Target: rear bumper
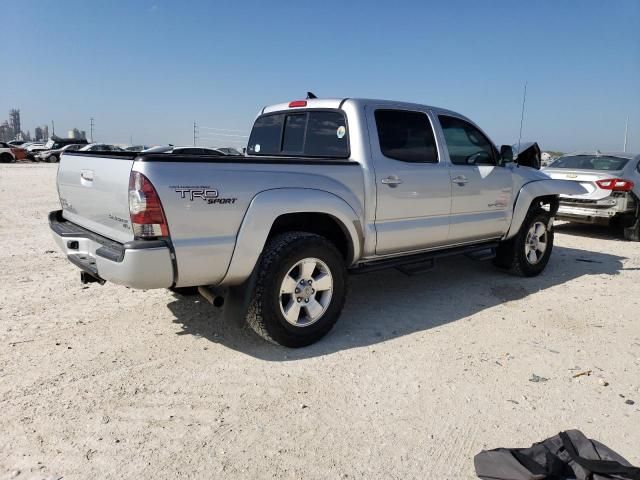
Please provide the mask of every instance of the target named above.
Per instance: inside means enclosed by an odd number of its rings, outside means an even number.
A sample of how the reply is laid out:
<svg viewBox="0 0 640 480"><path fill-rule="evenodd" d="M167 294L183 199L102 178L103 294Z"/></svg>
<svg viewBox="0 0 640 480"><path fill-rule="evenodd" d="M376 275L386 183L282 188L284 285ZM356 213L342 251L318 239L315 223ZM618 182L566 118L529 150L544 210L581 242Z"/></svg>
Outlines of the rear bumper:
<svg viewBox="0 0 640 480"><path fill-rule="evenodd" d="M580 221L591 223L598 223L609 220L615 216L634 212L636 203L631 195L622 196L609 198L598 201L590 201L570 199L561 197L557 217L560 219Z"/></svg>
<svg viewBox="0 0 640 480"><path fill-rule="evenodd" d="M122 244L96 234L63 218L62 211L58 210L49 213L49 222L53 237L59 247L67 256L69 261L85 272L99 280L104 280L138 289L168 288L174 284L174 274L173 255L167 242L163 240L143 240L129 242Z"/></svg>
<svg viewBox="0 0 640 480"><path fill-rule="evenodd" d="M561 204L555 217L562 220L566 219L573 220L573 219L586 221L587 222L595 222L609 219L622 212L616 209L599 209L578 207L568 206L564 206Z"/></svg>

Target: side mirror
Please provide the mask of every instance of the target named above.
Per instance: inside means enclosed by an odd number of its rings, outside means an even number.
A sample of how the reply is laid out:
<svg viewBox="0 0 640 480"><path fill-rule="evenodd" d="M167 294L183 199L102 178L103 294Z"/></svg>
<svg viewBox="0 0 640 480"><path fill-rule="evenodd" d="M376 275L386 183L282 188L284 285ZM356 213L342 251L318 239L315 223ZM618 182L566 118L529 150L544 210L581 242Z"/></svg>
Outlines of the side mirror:
<svg viewBox="0 0 640 480"><path fill-rule="evenodd" d="M514 158L513 150L511 146L509 145L502 145L500 149L500 156L501 164L505 164L511 162L513 162Z"/></svg>

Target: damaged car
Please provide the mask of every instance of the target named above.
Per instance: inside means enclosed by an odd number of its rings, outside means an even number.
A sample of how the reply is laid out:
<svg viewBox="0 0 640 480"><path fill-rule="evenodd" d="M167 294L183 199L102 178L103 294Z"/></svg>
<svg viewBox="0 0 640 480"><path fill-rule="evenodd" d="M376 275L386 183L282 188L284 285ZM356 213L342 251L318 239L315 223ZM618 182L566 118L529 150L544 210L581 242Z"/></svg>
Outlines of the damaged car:
<svg viewBox="0 0 640 480"><path fill-rule="evenodd" d="M587 193L575 195L560 195L560 204L556 219L582 223L603 224L623 227L625 240L640 241L640 155L628 153L604 153L597 151L568 154L560 157L543 171L552 178L575 181L587 190Z"/></svg>

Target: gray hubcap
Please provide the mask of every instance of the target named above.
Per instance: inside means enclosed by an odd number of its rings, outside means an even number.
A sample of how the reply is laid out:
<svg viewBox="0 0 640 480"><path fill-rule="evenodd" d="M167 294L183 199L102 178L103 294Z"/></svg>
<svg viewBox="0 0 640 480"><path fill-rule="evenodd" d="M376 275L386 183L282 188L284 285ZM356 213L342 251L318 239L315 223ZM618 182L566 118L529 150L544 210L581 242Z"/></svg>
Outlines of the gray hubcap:
<svg viewBox="0 0 640 480"><path fill-rule="evenodd" d="M527 234L525 241L525 253L528 263L534 265L538 263L543 257L547 247L547 226L542 222L538 221L531 226Z"/></svg>
<svg viewBox="0 0 640 480"><path fill-rule="evenodd" d="M319 320L325 312L329 305L332 297L333 281L331 273L327 265L319 259L313 258L306 258L295 263L284 277L280 289L280 304L281 312L288 323L298 327L308 326Z"/></svg>

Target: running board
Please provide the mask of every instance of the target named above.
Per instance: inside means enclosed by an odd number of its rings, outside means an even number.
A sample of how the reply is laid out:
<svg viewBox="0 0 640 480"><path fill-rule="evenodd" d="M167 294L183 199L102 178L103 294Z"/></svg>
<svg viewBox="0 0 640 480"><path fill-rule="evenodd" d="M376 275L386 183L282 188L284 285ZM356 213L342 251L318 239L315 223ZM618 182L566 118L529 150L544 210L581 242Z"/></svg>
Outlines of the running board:
<svg viewBox="0 0 640 480"><path fill-rule="evenodd" d="M495 250L498 246L498 242L484 242L484 243L468 245L404 256L374 260L360 264L350 269L350 273L358 274L371 272L388 268L397 268L404 273L408 275L412 275L433 269L436 259L451 256L463 254L478 261L495 257Z"/></svg>

